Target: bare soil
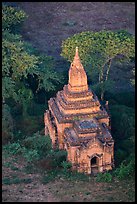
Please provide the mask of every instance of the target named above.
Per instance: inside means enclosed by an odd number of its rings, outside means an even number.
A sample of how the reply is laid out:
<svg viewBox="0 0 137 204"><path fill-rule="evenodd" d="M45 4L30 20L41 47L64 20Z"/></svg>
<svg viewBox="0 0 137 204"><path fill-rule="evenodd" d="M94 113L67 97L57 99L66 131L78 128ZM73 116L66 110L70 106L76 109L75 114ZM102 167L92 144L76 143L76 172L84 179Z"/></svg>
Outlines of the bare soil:
<svg viewBox="0 0 137 204"><path fill-rule="evenodd" d="M26 173L25 166L27 165L25 161L25 160L20 157L15 157L5 158L3 157L2 177L3 181L2 190L2 201L5 202L53 202L57 202L60 200L54 196L50 191L49 192L48 185L43 185L41 181L41 175L38 173L33 173L35 174L30 173ZM5 179L7 182L9 183L5 183ZM24 178L24 183L23 181Z"/></svg>
<svg viewBox="0 0 137 204"><path fill-rule="evenodd" d="M130 33L135 34L135 2L18 2L18 5L28 14L28 19L24 22L23 29L23 37L30 42L35 46L41 51L58 58L60 57L61 47L62 40L64 40L69 37L76 33L79 33L83 31L99 31L104 29L107 30L115 30L124 29L129 31Z"/></svg>
<svg viewBox="0 0 137 204"><path fill-rule="evenodd" d="M60 180L59 178L46 184L42 184L42 173L36 173L38 172L32 173L26 172L25 167L27 164L23 158L15 156L9 157L3 155L2 180L3 178L2 193L2 201L5 202L135 202L135 185L134 181L129 180L123 181L114 180L114 181L110 183L106 183L102 182L103 183L96 182L95 177L91 176L89 181L69 181L60 177ZM12 180L13 182L8 183Z"/></svg>

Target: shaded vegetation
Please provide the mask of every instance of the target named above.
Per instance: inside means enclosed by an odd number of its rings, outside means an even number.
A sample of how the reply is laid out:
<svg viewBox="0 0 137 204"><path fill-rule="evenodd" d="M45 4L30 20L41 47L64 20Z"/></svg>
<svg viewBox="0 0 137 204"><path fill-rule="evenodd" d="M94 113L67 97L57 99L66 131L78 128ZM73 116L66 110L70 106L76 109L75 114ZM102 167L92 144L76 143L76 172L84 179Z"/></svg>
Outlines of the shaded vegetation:
<svg viewBox="0 0 137 204"><path fill-rule="evenodd" d="M53 92L57 89L59 85L63 83L63 77L56 72L54 68L55 64L54 60L51 56L42 55L28 43L23 40L19 32L16 30L26 18L27 16L24 12L18 8L14 8L10 6L3 4L2 7L2 70L2 87L3 111L3 124L4 130L2 133L3 137L11 139L11 135L15 134L16 131L19 131L23 129L18 127L18 124L23 122L29 128L32 124L39 111L41 115L43 118L43 112L40 112L42 110L38 110L38 104L42 102L38 100L38 93L42 92L44 100L42 100L43 108L41 104L41 109L46 108L47 104L48 96L49 92ZM15 129L11 128L12 122L10 127L6 129L9 125L10 118L14 121ZM4 119L9 116L8 120ZM36 132L35 130L29 134ZM23 132L28 134L29 130L27 132ZM17 115L20 116L22 117L17 117ZM29 117L33 115L34 117ZM47 95L47 97L44 96Z"/></svg>

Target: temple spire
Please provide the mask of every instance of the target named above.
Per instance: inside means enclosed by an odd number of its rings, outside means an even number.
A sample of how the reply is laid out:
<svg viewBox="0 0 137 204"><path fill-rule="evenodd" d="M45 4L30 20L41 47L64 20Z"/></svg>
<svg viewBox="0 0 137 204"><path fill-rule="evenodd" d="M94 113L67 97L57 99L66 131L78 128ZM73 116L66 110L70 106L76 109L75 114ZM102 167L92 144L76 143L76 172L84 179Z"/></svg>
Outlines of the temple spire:
<svg viewBox="0 0 137 204"><path fill-rule="evenodd" d="M83 92L88 90L87 78L86 73L80 59L78 51L78 47L76 47L76 50L74 58L72 63L71 64L69 72L69 80L68 87L69 91L76 92Z"/></svg>
<svg viewBox="0 0 137 204"><path fill-rule="evenodd" d="M75 57L73 58L80 59L79 57L78 48L77 46L76 48Z"/></svg>
<svg viewBox="0 0 137 204"><path fill-rule="evenodd" d="M72 63L74 65L78 68L83 68L82 64L81 63L81 62L78 51L78 47L76 47L75 55Z"/></svg>

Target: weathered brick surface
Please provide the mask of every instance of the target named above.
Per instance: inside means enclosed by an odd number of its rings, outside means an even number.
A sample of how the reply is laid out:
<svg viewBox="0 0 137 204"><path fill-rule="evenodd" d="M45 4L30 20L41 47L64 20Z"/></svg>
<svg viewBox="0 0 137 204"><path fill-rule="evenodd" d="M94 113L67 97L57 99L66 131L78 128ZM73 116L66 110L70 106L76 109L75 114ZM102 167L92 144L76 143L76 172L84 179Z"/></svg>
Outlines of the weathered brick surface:
<svg viewBox="0 0 137 204"><path fill-rule="evenodd" d="M49 133L52 141L53 148L59 147L61 149L66 149L68 153L68 159L72 164L72 169L89 174L91 173L102 172L106 170L110 170L114 165L114 142L110 132L109 131L110 127L109 120L110 122L109 116L105 109L101 105L97 97L88 87L86 74L80 60L78 53L78 48L76 48L76 53L73 61L71 64L69 72L69 78L68 85L64 86L63 90L58 92L55 98L51 98L48 103L49 105L49 110L47 110L44 116L45 128L45 134Z"/></svg>

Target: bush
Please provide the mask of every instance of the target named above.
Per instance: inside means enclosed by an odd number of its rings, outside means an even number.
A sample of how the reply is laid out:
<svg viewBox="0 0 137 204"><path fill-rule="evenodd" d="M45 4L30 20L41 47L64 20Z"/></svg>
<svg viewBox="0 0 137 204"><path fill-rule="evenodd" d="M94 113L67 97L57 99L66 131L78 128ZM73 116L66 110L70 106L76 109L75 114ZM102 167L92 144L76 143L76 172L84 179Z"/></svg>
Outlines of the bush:
<svg viewBox="0 0 137 204"><path fill-rule="evenodd" d="M124 164L124 162L122 162L119 168L118 168L114 171L114 175L119 179L121 180L125 179L129 179L129 177L132 177L134 175L135 171L135 161L133 158L128 164Z"/></svg>
<svg viewBox="0 0 137 204"><path fill-rule="evenodd" d="M38 130L40 131L44 126L43 120L43 116L42 115L40 116L28 116L25 118L24 118L21 116L16 117L16 131L20 130L24 135L28 135L29 136L35 134Z"/></svg>
<svg viewBox="0 0 137 204"><path fill-rule="evenodd" d="M4 146L3 149L4 150L10 155L14 155L21 154L27 161L28 162L38 161L36 160L46 157L51 150L51 142L50 137L41 135L37 132L31 137L29 137L23 140L18 140L18 142L11 143L7 145Z"/></svg>
<svg viewBox="0 0 137 204"><path fill-rule="evenodd" d="M112 175L110 173L106 172L104 173L98 173L96 179L97 182L111 182L112 180Z"/></svg>
<svg viewBox="0 0 137 204"><path fill-rule="evenodd" d="M23 144L25 147L26 148L30 150L34 150L37 151L38 155L39 153L40 158L42 158L46 156L47 156L47 155L51 149L51 140L49 136L40 135L40 133L38 132L36 133L31 137L26 138L23 142Z"/></svg>
<svg viewBox="0 0 137 204"><path fill-rule="evenodd" d="M25 151L25 148L20 145L20 143L16 142L18 143L11 143L7 145L4 146L3 149L4 150L10 155L14 155L21 154Z"/></svg>
<svg viewBox="0 0 137 204"><path fill-rule="evenodd" d="M61 163L61 166L65 169L63 170L67 170L71 168L72 166L72 164L70 162L64 161Z"/></svg>
<svg viewBox="0 0 137 204"><path fill-rule="evenodd" d="M62 166L62 162L65 161L66 161L67 156L67 152L64 150L54 150L50 151L47 157L47 159L52 160L52 166L53 168L57 167L61 167Z"/></svg>
<svg viewBox="0 0 137 204"><path fill-rule="evenodd" d="M33 162L38 160L39 158L40 160L40 156L37 150L30 150L28 151L26 150L23 155L24 157L27 161L28 162Z"/></svg>
<svg viewBox="0 0 137 204"><path fill-rule="evenodd" d="M75 171L70 171L68 170L66 174L65 172L65 178L66 178L71 181L84 181L88 182L90 177L87 175L86 174Z"/></svg>
<svg viewBox="0 0 137 204"><path fill-rule="evenodd" d="M42 183L45 184L49 183L49 182L54 180L58 175L58 173L60 172L56 171L56 169L51 171L45 172L45 173L42 179Z"/></svg>
<svg viewBox="0 0 137 204"><path fill-rule="evenodd" d="M32 182L31 178L27 178L21 179L17 177L16 178L12 178L12 179L8 177L5 177L2 181L3 184L8 185L15 184L24 183L28 184L26 183L31 183Z"/></svg>

